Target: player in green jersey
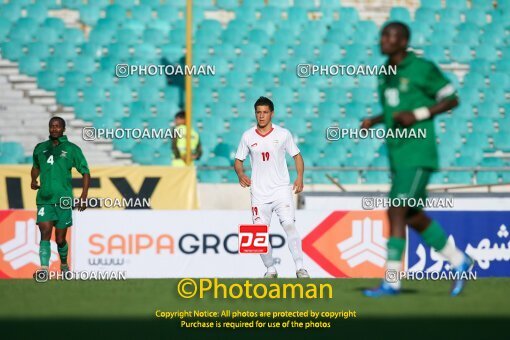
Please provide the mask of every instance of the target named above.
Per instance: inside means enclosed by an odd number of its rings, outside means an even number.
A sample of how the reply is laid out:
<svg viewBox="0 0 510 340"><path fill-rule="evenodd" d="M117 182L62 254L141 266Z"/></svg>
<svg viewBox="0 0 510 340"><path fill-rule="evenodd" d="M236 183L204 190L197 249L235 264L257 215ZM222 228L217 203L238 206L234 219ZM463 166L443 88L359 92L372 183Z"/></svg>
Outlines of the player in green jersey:
<svg viewBox="0 0 510 340"><path fill-rule="evenodd" d="M52 117L49 122L49 140L36 145L33 154L33 166L31 170L31 189L38 190L36 199L37 211L37 221L41 234L40 248L39 253L41 265L41 270L48 270L51 253L50 243L53 227L55 227L55 237L61 262L61 270L64 272L70 270L67 262L68 246L66 240L67 228L72 225L72 203L73 199L72 188L72 167L76 168L83 176L83 187L80 201L86 202L90 180L90 174L86 159L78 146L70 142L64 134L65 128L65 120L59 117ZM87 206L82 203L77 208L82 212ZM40 175L40 187L36 180Z"/></svg>
<svg viewBox="0 0 510 340"><path fill-rule="evenodd" d="M423 212L423 207L406 205L410 197L421 203L426 199L426 188L432 172L438 168L438 159L434 128L433 117L452 109L458 105L458 101L455 90L449 81L433 63L417 56L412 51L407 51L410 38L409 28L405 24L398 22L393 22L384 26L381 35L380 45L382 53L388 56L388 64L397 66L396 74L379 76L379 95L383 111L382 115L365 119L362 123L362 128L369 128L379 123L384 123L387 129L400 130L411 129L425 131L425 138L392 138L386 140L392 176L392 186L389 194L391 199L401 199L402 204L389 207L388 211L391 233L387 246L388 250L386 268L388 277L401 271L402 256L405 246L406 224L420 233L425 243L436 250L450 262L453 271L464 272L472 268L473 260L463 252L447 241L447 237L442 227ZM393 280L384 280L380 287L363 292L368 296L374 297L397 294L400 290L400 281ZM455 280L450 294L456 296L461 292L465 283L459 274L459 280Z"/></svg>

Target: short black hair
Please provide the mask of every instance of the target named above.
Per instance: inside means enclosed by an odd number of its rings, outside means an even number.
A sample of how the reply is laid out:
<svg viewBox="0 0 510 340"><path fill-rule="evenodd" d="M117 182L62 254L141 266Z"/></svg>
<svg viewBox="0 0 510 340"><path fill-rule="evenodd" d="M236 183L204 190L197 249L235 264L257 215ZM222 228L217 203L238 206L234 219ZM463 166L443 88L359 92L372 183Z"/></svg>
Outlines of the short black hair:
<svg viewBox="0 0 510 340"><path fill-rule="evenodd" d="M262 96L258 98L254 105L254 109L256 110L256 107L259 106L267 106L269 107L271 112L275 111L274 110L274 105L272 101L269 98Z"/></svg>
<svg viewBox="0 0 510 340"><path fill-rule="evenodd" d="M60 122L64 129L65 129L66 125L66 123L64 119L58 116L56 116L52 117L49 121L49 125L51 125L51 123L53 120L57 120L60 121Z"/></svg>
<svg viewBox="0 0 510 340"><path fill-rule="evenodd" d="M186 117L185 111L182 110L180 111L179 112L175 114L175 118L185 119L185 115Z"/></svg>
<svg viewBox="0 0 510 340"><path fill-rule="evenodd" d="M410 41L410 39L411 35L409 26L402 22L397 21L393 21L384 25L383 30L383 31L388 28L394 28L400 31L400 32L404 38L408 41Z"/></svg>

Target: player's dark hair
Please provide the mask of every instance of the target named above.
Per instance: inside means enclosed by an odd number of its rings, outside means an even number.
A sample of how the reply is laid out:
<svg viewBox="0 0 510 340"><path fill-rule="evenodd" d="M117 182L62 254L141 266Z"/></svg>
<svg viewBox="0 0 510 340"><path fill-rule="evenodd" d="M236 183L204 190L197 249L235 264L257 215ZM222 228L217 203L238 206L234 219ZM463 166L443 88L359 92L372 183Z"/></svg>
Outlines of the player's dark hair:
<svg viewBox="0 0 510 340"><path fill-rule="evenodd" d="M410 31L409 26L402 22L397 21L393 21L388 23L384 26L383 31L388 28L394 28L398 30L404 38L408 41L410 41L411 34Z"/></svg>
<svg viewBox="0 0 510 340"><path fill-rule="evenodd" d="M182 110L180 111L179 112L175 114L175 118L184 119L185 119L185 111Z"/></svg>
<svg viewBox="0 0 510 340"><path fill-rule="evenodd" d="M254 105L254 109L256 110L256 107L259 106L268 106L271 112L275 111L274 110L274 105L272 101L269 98L262 96L258 98Z"/></svg>
<svg viewBox="0 0 510 340"><path fill-rule="evenodd" d="M64 129L65 129L66 125L66 123L64 119L58 116L54 116L56 117L52 117L49 121L49 125L51 125L51 122L55 120L61 121L60 122L61 124Z"/></svg>

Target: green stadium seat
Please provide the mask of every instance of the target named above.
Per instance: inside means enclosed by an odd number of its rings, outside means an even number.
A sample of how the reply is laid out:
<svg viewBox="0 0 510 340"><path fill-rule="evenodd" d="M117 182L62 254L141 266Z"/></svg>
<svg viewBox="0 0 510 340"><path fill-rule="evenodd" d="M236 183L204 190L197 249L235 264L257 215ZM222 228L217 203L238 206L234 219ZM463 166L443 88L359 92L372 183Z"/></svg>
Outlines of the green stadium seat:
<svg viewBox="0 0 510 340"><path fill-rule="evenodd" d="M234 60L233 65L233 69L235 72L228 73L226 76L228 79L230 75L232 78L234 75L245 78L249 74L253 74L256 70L256 65L255 61L251 58L246 56L240 56ZM246 83L243 81L237 83L237 86L244 86ZM211 78L217 78L215 77L208 77ZM227 79L227 83L231 83L228 81Z"/></svg>
<svg viewBox="0 0 510 340"><path fill-rule="evenodd" d="M114 33L114 30L109 28L105 28L101 29L96 26L96 28L92 30L89 36L89 42L99 45L106 45L112 42Z"/></svg>
<svg viewBox="0 0 510 340"><path fill-rule="evenodd" d="M70 43L76 46L76 45L80 45L84 43L85 41L84 34L82 30L75 28L69 28L64 31L62 36L64 42Z"/></svg>
<svg viewBox="0 0 510 340"><path fill-rule="evenodd" d="M84 4L79 7L80 16L80 21L89 26L95 26L100 17L101 13L101 8L97 6L95 6L88 4Z"/></svg>
<svg viewBox="0 0 510 340"><path fill-rule="evenodd" d="M94 59L93 59L88 56L84 56L80 55L76 57L76 58L73 62L73 67L75 70L79 70L84 73L89 74L90 74L96 70L96 67Z"/></svg>
<svg viewBox="0 0 510 340"><path fill-rule="evenodd" d="M448 24L458 26L461 22L461 12L457 10L446 8L448 9L443 9L439 11L438 10L439 18L439 22L442 24Z"/></svg>
<svg viewBox="0 0 510 340"><path fill-rule="evenodd" d="M481 171L477 173L476 178L476 183L479 184L497 184L499 183L498 174L495 172L483 171Z"/></svg>
<svg viewBox="0 0 510 340"><path fill-rule="evenodd" d="M6 164L7 163L17 164L18 163L24 163L25 159L23 146L16 142L0 142L0 163Z"/></svg>
<svg viewBox="0 0 510 340"><path fill-rule="evenodd" d="M18 61L23 55L24 57L23 51L23 47L19 42L13 41L9 41L7 42L3 42L1 45L2 56L12 61Z"/></svg>
<svg viewBox="0 0 510 340"><path fill-rule="evenodd" d="M106 13L106 18L107 18L114 21L115 22L120 22L124 20L126 20L126 8L125 8L119 4L121 3L117 4L114 4L110 5L105 9Z"/></svg>
<svg viewBox="0 0 510 340"><path fill-rule="evenodd" d="M147 165L151 164L154 158L155 148L145 143L138 143L133 146L132 151L132 157L134 162L139 163L143 165Z"/></svg>
<svg viewBox="0 0 510 340"><path fill-rule="evenodd" d="M66 60L67 61L72 61L77 55L77 51L75 45L71 43L67 42L59 42L61 43L57 43L54 47L53 55L56 55Z"/></svg>
<svg viewBox="0 0 510 340"><path fill-rule="evenodd" d="M366 183L369 184L386 184L390 183L390 181L389 172L385 171L367 171L365 175Z"/></svg>
<svg viewBox="0 0 510 340"><path fill-rule="evenodd" d="M416 10L415 15L415 22L418 22L430 25L434 25L436 22L436 11L432 9L420 7Z"/></svg>
<svg viewBox="0 0 510 340"><path fill-rule="evenodd" d="M500 131L499 133L494 136L494 145L496 149L510 151L510 138L509 138L507 133L503 131Z"/></svg>
<svg viewBox="0 0 510 340"><path fill-rule="evenodd" d="M151 112L149 103L148 103L141 101L134 101L130 103L129 108L129 113L130 117L146 119L151 117L152 116L152 112Z"/></svg>
<svg viewBox="0 0 510 340"><path fill-rule="evenodd" d="M80 0L62 0L61 3L62 3L62 7L70 9L77 9L82 5L82 1Z"/></svg>
<svg viewBox="0 0 510 340"><path fill-rule="evenodd" d="M479 117L498 118L500 115L500 109L498 104L491 101L492 102L484 102L478 105L477 104L478 114Z"/></svg>
<svg viewBox="0 0 510 340"><path fill-rule="evenodd" d="M466 46L473 47L473 48L479 45L479 37L480 37L479 33L467 30L463 31L459 31L459 33L455 36L454 41L455 43L460 44L465 44Z"/></svg>
<svg viewBox="0 0 510 340"><path fill-rule="evenodd" d="M64 74L64 86L70 86L81 90L82 89L86 86L87 82L86 75L79 71L69 71Z"/></svg>
<svg viewBox="0 0 510 340"><path fill-rule="evenodd" d="M131 129L140 129L144 128L144 123L142 119L137 117L125 117L121 119L120 120L120 125L122 128Z"/></svg>
<svg viewBox="0 0 510 340"><path fill-rule="evenodd" d="M340 21L352 23L356 23L359 19L359 15L357 9L353 7L341 7L339 10L339 16Z"/></svg>
<svg viewBox="0 0 510 340"><path fill-rule="evenodd" d="M252 82L253 86L262 87L270 87L274 86L273 74L269 72L261 71L256 71L252 76Z"/></svg>
<svg viewBox="0 0 510 340"><path fill-rule="evenodd" d="M255 61L263 56L263 52L259 45L252 43L248 42L248 43L241 46L240 47L241 55L244 56L253 58Z"/></svg>
<svg viewBox="0 0 510 340"><path fill-rule="evenodd" d="M68 87L66 86L64 87L59 87L56 92L56 99L59 104L66 106L73 106L77 101L78 103L78 98L77 89L72 87Z"/></svg>
<svg viewBox="0 0 510 340"><path fill-rule="evenodd" d="M498 87L508 88L510 85L510 78L507 74L498 72L494 72L489 75L489 83L494 86L497 84Z"/></svg>
<svg viewBox="0 0 510 340"><path fill-rule="evenodd" d="M329 102L339 104L346 104L348 101L347 92L341 88L334 86L336 87L329 88L324 90L326 103L327 102Z"/></svg>
<svg viewBox="0 0 510 340"><path fill-rule="evenodd" d="M257 10L256 8L244 5L247 2L243 2L243 5L239 7L235 10L235 18L242 21L252 24L257 20Z"/></svg>
<svg viewBox="0 0 510 340"><path fill-rule="evenodd" d="M36 22L41 23L47 18L48 11L47 7L40 3L35 3L28 6L27 7L27 17L35 20Z"/></svg>
<svg viewBox="0 0 510 340"><path fill-rule="evenodd" d="M216 157L223 157L230 160L233 160L235 156L236 149L233 145L226 143L218 143L214 148L213 153L214 153Z"/></svg>
<svg viewBox="0 0 510 340"><path fill-rule="evenodd" d="M114 148L117 150L127 153L131 153L135 145L137 145L137 141L135 139L131 138L114 138L112 142Z"/></svg>
<svg viewBox="0 0 510 340"><path fill-rule="evenodd" d="M420 7L422 8L426 8L434 10L438 10L442 8L442 0L420 0Z"/></svg>
<svg viewBox="0 0 510 340"><path fill-rule="evenodd" d="M472 23L478 26L483 26L487 24L487 19L486 14L485 12L478 9L474 9L464 12L465 16L465 22L470 23Z"/></svg>
<svg viewBox="0 0 510 340"><path fill-rule="evenodd" d="M116 41L118 44L129 45L127 46L132 46L138 43L138 37L135 31L134 31L130 29L124 28L119 30L118 29L116 36Z"/></svg>
<svg viewBox="0 0 510 340"><path fill-rule="evenodd" d="M168 22L175 22L180 19L179 18L179 10L170 3L159 6L155 12L156 12L158 18L162 20L164 20Z"/></svg>
<svg viewBox="0 0 510 340"><path fill-rule="evenodd" d="M448 185L449 184L472 184L472 176L471 172L465 171L449 171L446 176Z"/></svg>
<svg viewBox="0 0 510 340"><path fill-rule="evenodd" d="M471 0L471 8L479 10L483 10L485 11L492 10L493 8L493 2L484 0Z"/></svg>
<svg viewBox="0 0 510 340"><path fill-rule="evenodd" d="M82 93L83 97L82 100L94 103L98 105L102 103L106 100L105 96L105 91L103 88L99 88L94 86L91 86L83 88Z"/></svg>
<svg viewBox="0 0 510 340"><path fill-rule="evenodd" d="M122 84L117 84L117 85L111 88L110 91L110 100L113 101L119 102L123 104L127 104L131 102L133 99L130 88L126 85Z"/></svg>
<svg viewBox="0 0 510 340"><path fill-rule="evenodd" d="M491 157L489 158L483 158L480 164L483 167L503 167L505 166L505 162L500 158Z"/></svg>
<svg viewBox="0 0 510 340"><path fill-rule="evenodd" d="M46 27L52 28L61 34L66 28L64 23L62 19L53 17L49 17L43 22L43 26Z"/></svg>
<svg viewBox="0 0 510 340"><path fill-rule="evenodd" d="M21 6L12 2L8 3L0 4L0 17L7 19L12 22L16 22L21 16Z"/></svg>
<svg viewBox="0 0 510 340"><path fill-rule="evenodd" d="M429 45L424 48L424 56L429 59L437 63L445 63L447 60L445 53L445 49L441 46L437 45ZM433 37L437 37L435 32Z"/></svg>
<svg viewBox="0 0 510 340"><path fill-rule="evenodd" d="M467 45L460 43L455 43L457 44L453 44L450 48L450 57L452 61L454 61L465 64L470 62L473 58L470 47Z"/></svg>
<svg viewBox="0 0 510 340"><path fill-rule="evenodd" d="M406 23L411 23L411 16L409 10L407 9L409 8L396 6L391 8L390 13L390 18L389 16L390 21L398 21Z"/></svg>
<svg viewBox="0 0 510 340"><path fill-rule="evenodd" d="M74 106L75 113L77 118L87 121L90 121L97 116L96 104L89 102L77 102Z"/></svg>
<svg viewBox="0 0 510 340"><path fill-rule="evenodd" d="M119 120L124 117L124 107L121 103L109 101L108 101L101 104L102 115L110 117L116 120Z"/></svg>
<svg viewBox="0 0 510 340"><path fill-rule="evenodd" d="M23 56L19 58L19 68L20 72L26 74L30 76L36 76L39 71L41 70L40 59L37 57L29 55L25 56Z"/></svg>
<svg viewBox="0 0 510 340"><path fill-rule="evenodd" d="M55 91L60 85L58 77L58 74L52 72L52 71L46 70L48 71L42 71L38 72L37 77L37 82L38 86L46 90L51 91Z"/></svg>
<svg viewBox="0 0 510 340"><path fill-rule="evenodd" d="M149 22L152 18L152 11L151 7L144 5L139 5L132 8L131 9L131 18L140 22L145 23Z"/></svg>

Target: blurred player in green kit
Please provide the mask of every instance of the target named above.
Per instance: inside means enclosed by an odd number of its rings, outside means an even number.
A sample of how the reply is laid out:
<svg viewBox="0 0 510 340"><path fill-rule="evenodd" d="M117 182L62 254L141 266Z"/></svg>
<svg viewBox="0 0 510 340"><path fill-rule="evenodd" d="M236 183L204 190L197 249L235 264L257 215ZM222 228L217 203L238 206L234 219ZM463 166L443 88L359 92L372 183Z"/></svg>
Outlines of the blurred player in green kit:
<svg viewBox="0 0 510 340"><path fill-rule="evenodd" d="M72 226L72 170L73 166L83 177L83 187L78 210L83 211L87 207L84 203L87 197L90 180L90 174L86 159L78 146L70 142L64 134L66 122L61 117L52 117L49 122L49 140L37 144L33 153L33 166L31 170L31 189L38 190L36 199L37 209L37 223L41 233L40 250L39 250L41 270L48 270L51 253L50 243L53 227L55 227L55 237L61 262L61 268L63 272L70 271L67 261L68 251L68 245L66 241L67 228ZM40 175L40 185L38 185L37 179Z"/></svg>
<svg viewBox="0 0 510 340"><path fill-rule="evenodd" d="M383 27L380 42L381 52L388 56L387 65L397 65L397 74L379 75L379 95L383 112L380 116L364 119L361 128L370 128L377 123L384 123L387 129L398 130L422 130L426 132L425 138L390 138L386 139L392 176L392 185L389 195L391 199L400 199L402 203L409 198L426 202L426 187L431 175L438 167L438 155L433 120L434 116L448 111L458 105L456 91L437 66L407 50L410 37L409 27L399 22L391 22ZM463 252L447 241L447 236L438 222L430 219L423 211L423 207L412 207L405 203L389 207L390 235L387 246L388 250L386 268L387 272L401 272L402 255L405 249L406 225L418 231L425 243L449 261L452 271L465 274L472 266L474 261ZM375 297L387 295L394 295L400 292L400 281L396 280L388 281L384 280L379 287L364 292L366 296ZM462 291L465 281L461 275L453 282L451 295L456 296Z"/></svg>

